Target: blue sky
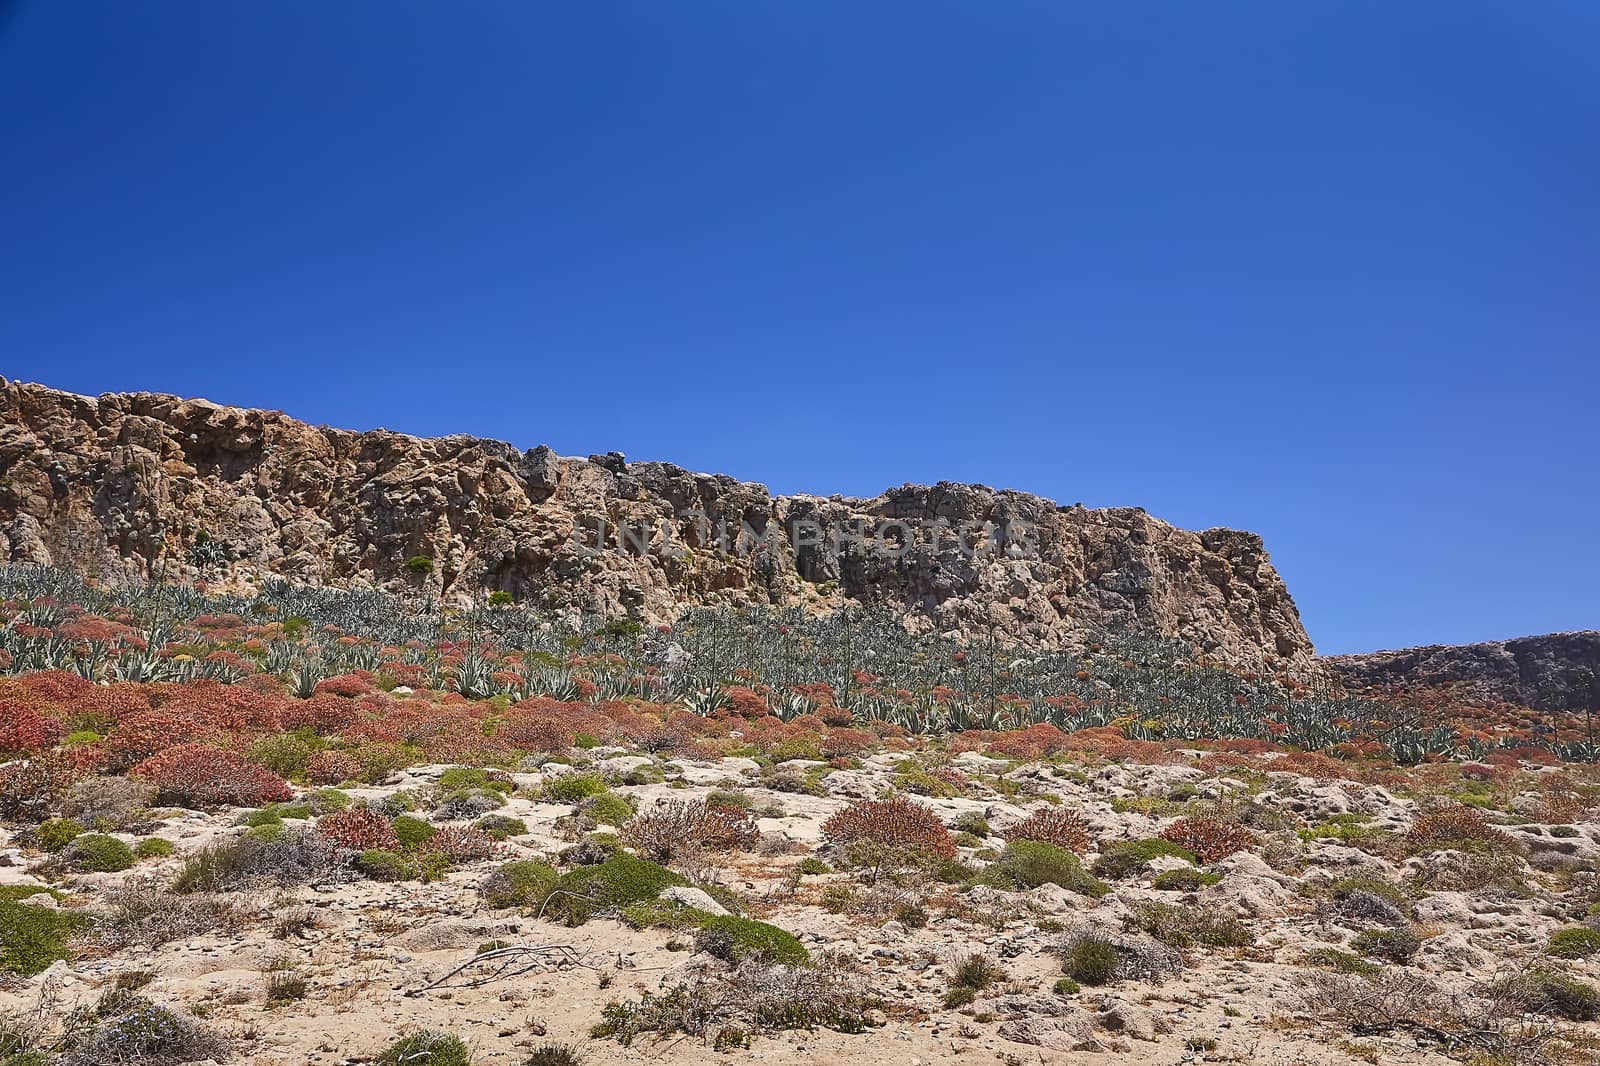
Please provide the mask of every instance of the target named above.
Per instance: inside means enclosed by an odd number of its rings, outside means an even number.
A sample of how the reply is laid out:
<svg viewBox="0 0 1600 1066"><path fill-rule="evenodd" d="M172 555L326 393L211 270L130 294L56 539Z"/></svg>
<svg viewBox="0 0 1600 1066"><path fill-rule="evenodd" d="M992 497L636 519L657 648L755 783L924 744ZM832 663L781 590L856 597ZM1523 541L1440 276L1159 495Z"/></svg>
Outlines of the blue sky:
<svg viewBox="0 0 1600 1066"><path fill-rule="evenodd" d="M1600 626L1596 402L1600 389L1600 6L1585 2L1111 4L934 2L471 3L119 4L28 0L1 9L0 373L83 392L146 388L282 410L314 422L435 434L465 431L579 455L615 449L802 491L872 494L901 481L974 480L1096 506L1139 505L1184 527L1235 526L1262 532L1320 650L1339 652Z"/></svg>

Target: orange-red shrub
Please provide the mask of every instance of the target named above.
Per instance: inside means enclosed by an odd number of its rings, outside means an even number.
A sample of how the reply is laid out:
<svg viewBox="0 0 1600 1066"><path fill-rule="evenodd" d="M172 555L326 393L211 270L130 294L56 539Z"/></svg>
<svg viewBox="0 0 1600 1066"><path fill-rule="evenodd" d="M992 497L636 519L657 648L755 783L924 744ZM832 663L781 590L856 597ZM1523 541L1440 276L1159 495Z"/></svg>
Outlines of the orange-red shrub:
<svg viewBox="0 0 1600 1066"><path fill-rule="evenodd" d="M286 782L268 770L231 752L197 743L188 743L165 749L135 766L128 774L151 782L165 801L188 805L225 805L253 807L290 799L292 792Z"/></svg>
<svg viewBox="0 0 1600 1066"><path fill-rule="evenodd" d="M832 843L845 843L864 841L888 847L922 851L941 858L952 858L955 854L955 845L944 825L933 812L902 797L896 796L887 799L858 801L831 816L823 825L823 836Z"/></svg>
<svg viewBox="0 0 1600 1066"><path fill-rule="evenodd" d="M379 812L369 808L352 807L325 815L317 821L315 830L317 834L337 847L352 850L399 850L400 842L390 820Z"/></svg>
<svg viewBox="0 0 1600 1066"><path fill-rule="evenodd" d="M1078 812L1057 808L1043 808L1029 813L1024 819L1001 831L1001 836L1008 841L1017 840L1037 841L1070 850L1081 854L1088 849L1090 838L1087 824Z"/></svg>
<svg viewBox="0 0 1600 1066"><path fill-rule="evenodd" d="M1193 851L1201 863L1208 864L1253 846L1256 842L1254 835L1242 825L1229 819L1205 816L1181 818L1161 832L1162 838Z"/></svg>

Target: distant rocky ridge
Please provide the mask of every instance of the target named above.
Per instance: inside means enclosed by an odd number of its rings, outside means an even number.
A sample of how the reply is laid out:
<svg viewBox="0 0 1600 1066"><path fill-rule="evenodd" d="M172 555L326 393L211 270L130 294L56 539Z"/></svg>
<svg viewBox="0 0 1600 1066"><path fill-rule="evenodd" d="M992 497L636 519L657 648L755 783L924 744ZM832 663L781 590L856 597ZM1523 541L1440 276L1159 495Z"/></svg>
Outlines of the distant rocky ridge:
<svg viewBox="0 0 1600 1066"><path fill-rule="evenodd" d="M1324 658L1348 688L1356 689L1399 684L1458 685L1480 696L1513 702L1538 709L1600 710L1600 631L1590 630L1456 646L1433 646Z"/></svg>
<svg viewBox="0 0 1600 1066"><path fill-rule="evenodd" d="M823 611L851 602L888 604L914 621L955 635L1002 637L1041 647L1066 646L1094 628L1143 627L1189 642L1206 655L1246 668L1311 676L1320 669L1291 597L1255 534L1225 529L1182 531L1135 508L1064 507L1026 493L953 483L895 488L873 499L773 495L758 484L610 455L578 459L465 436L423 439L384 430L358 432L310 426L282 414L148 393L84 396L0 379L0 559L74 566L109 581L148 577L154 569L241 588L269 573L307 582L464 599L499 591L556 609L620 614L663 623L691 605L797 604ZM902 531L936 524L971 533L887 555L815 542L815 530L884 529L886 524ZM645 550L620 551L600 533L618 528L663 530ZM760 538L753 551L715 537L722 526Z"/></svg>

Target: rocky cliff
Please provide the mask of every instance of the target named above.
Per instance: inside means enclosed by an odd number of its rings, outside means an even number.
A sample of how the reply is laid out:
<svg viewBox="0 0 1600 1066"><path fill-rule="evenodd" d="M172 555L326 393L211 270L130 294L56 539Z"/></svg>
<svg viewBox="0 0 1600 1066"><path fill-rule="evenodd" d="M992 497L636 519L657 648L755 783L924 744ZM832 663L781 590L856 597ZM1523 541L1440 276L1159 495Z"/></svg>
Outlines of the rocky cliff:
<svg viewBox="0 0 1600 1066"><path fill-rule="evenodd" d="M1580 631L1458 646L1434 646L1332 657L1323 660L1352 689L1405 684L1462 685L1478 695L1546 710L1600 710L1600 631Z"/></svg>
<svg viewBox="0 0 1600 1066"><path fill-rule="evenodd" d="M147 577L156 569L243 587L268 572L315 584L360 585L462 599L497 591L559 609L626 614L664 622L689 605L799 604L822 611L850 600L891 604L919 623L966 635L991 633L1042 646L1060 646L1093 627L1144 626L1190 642L1205 654L1246 667L1309 674L1317 663L1293 602L1256 535L1232 530L1184 531L1134 509L1064 508L1037 496L970 485L903 486L872 499L772 495L761 485L613 455L577 459L464 436L422 439L383 430L358 432L310 426L282 415L148 393L81 396L10 381L0 386L0 559L75 566L109 581Z"/></svg>

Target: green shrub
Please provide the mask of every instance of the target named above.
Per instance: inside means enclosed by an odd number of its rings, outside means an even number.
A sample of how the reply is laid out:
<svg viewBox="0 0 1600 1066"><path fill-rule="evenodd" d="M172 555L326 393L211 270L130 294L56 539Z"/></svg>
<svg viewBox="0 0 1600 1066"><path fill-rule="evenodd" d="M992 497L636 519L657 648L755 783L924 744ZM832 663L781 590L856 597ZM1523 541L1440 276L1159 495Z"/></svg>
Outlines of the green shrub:
<svg viewBox="0 0 1600 1066"><path fill-rule="evenodd" d="M1420 940L1415 933L1403 928L1377 928L1361 931L1351 944L1357 951L1367 955L1402 963L1407 962L1414 957L1420 947Z"/></svg>
<svg viewBox="0 0 1600 1066"><path fill-rule="evenodd" d="M1164 871L1153 880L1152 886L1155 890L1192 892L1218 883L1223 879L1220 874L1190 868Z"/></svg>
<svg viewBox="0 0 1600 1066"><path fill-rule="evenodd" d="M1216 947L1240 947L1252 945L1255 939L1249 928L1236 916L1209 906L1189 904L1177 906L1147 900L1132 904L1128 921L1161 942L1180 949L1197 946Z"/></svg>
<svg viewBox="0 0 1600 1066"><path fill-rule="evenodd" d="M1052 987L1052 992L1058 996L1077 995L1081 990L1079 983L1071 978L1064 977L1057 980Z"/></svg>
<svg viewBox="0 0 1600 1066"><path fill-rule="evenodd" d="M980 954L972 954L964 957L954 965L950 977L951 987L963 987L982 991L1006 979L1007 975L1004 969L986 955Z"/></svg>
<svg viewBox="0 0 1600 1066"><path fill-rule="evenodd" d="M488 789L508 793L514 790L514 785L502 777L492 777L486 769L470 767L449 767L441 773L437 785L439 792L446 794L463 790Z"/></svg>
<svg viewBox="0 0 1600 1066"><path fill-rule="evenodd" d="M512 594L503 590L497 590L489 595L488 600L488 604L495 607L508 606L514 602Z"/></svg>
<svg viewBox="0 0 1600 1066"><path fill-rule="evenodd" d="M1334 900L1346 900L1356 893L1365 893L1379 898L1390 904L1403 915L1409 917L1413 912L1413 901L1400 886L1378 877L1358 877L1340 879L1330 886L1330 894Z"/></svg>
<svg viewBox="0 0 1600 1066"><path fill-rule="evenodd" d="M1381 972L1381 966L1353 954L1334 948L1316 948L1307 953L1308 961L1315 965L1331 969L1341 973L1365 977L1374 976Z"/></svg>
<svg viewBox="0 0 1600 1066"><path fill-rule="evenodd" d="M1600 1015L1600 993L1591 985L1555 971L1542 968L1534 968L1500 983L1498 988L1513 995L1541 1013L1563 1017L1573 1021L1593 1021Z"/></svg>
<svg viewBox="0 0 1600 1066"><path fill-rule="evenodd" d="M583 1060L581 1050L575 1045L556 1043L546 1043L535 1047L522 1062L520 1066L580 1066Z"/></svg>
<svg viewBox="0 0 1600 1066"><path fill-rule="evenodd" d="M438 1031L425 1030L394 1042L374 1060L381 1066L470 1066L470 1056L464 1043L458 1037Z"/></svg>
<svg viewBox="0 0 1600 1066"><path fill-rule="evenodd" d="M319 739L314 743L309 738L296 733L280 733L261 738L248 748L248 758L252 761L266 767L284 778L297 777L304 774L309 758L324 746Z"/></svg>
<svg viewBox="0 0 1600 1066"><path fill-rule="evenodd" d="M607 791L606 783L599 775L588 773L567 773L545 782L541 789L540 797L543 801L553 803L576 804L585 799Z"/></svg>
<svg viewBox="0 0 1600 1066"><path fill-rule="evenodd" d="M635 929L655 928L673 930L697 928L714 916L708 912L691 907L676 900L657 899L623 907L620 915L622 922Z"/></svg>
<svg viewBox="0 0 1600 1066"><path fill-rule="evenodd" d="M1115 945L1104 938L1086 935L1076 938L1069 946L1064 959L1062 969L1065 975L1083 984L1094 986L1105 984L1113 978L1120 960L1120 953Z"/></svg>
<svg viewBox="0 0 1600 1066"><path fill-rule="evenodd" d="M432 558L426 555L416 555L407 559L404 565L409 572L419 575L431 573L434 568L434 562Z"/></svg>
<svg viewBox="0 0 1600 1066"><path fill-rule="evenodd" d="M419 874L419 869L414 859L393 851L374 849L361 852L356 858L354 864L357 870L372 880L388 882L395 882L415 879Z"/></svg>
<svg viewBox="0 0 1600 1066"><path fill-rule="evenodd" d="M437 829L429 823L419 818L409 815L399 815L391 820L391 825L402 847L408 850L414 850L420 847L435 835Z"/></svg>
<svg viewBox="0 0 1600 1066"><path fill-rule="evenodd" d="M1574 838L1581 835L1580 831L1574 826L1568 825L1556 825L1549 828L1550 835L1555 838Z"/></svg>
<svg viewBox="0 0 1600 1066"><path fill-rule="evenodd" d="M795 872L801 875L822 875L832 872L832 868L824 861L814 856L807 856L796 863L794 868Z"/></svg>
<svg viewBox="0 0 1600 1066"><path fill-rule="evenodd" d="M77 871L106 873L123 871L132 867L136 860L133 852L129 846L116 838L97 834L85 834L77 837L66 847L64 855L71 868Z"/></svg>
<svg viewBox="0 0 1600 1066"><path fill-rule="evenodd" d="M1545 952L1552 956L1563 958L1586 958L1600 951L1600 930L1586 927L1573 927L1559 930L1552 934Z"/></svg>
<svg viewBox="0 0 1600 1066"><path fill-rule="evenodd" d="M41 972L57 960L69 958L67 944L74 937L86 931L92 923L86 916L20 902L30 896L46 893L59 900L60 895L46 888L33 886L0 886L0 972L29 977Z"/></svg>
<svg viewBox="0 0 1600 1066"><path fill-rule="evenodd" d="M479 891L486 905L496 909L514 907L534 908L540 905L559 880L559 876L554 869L545 863L531 860L520 860L503 864L487 876L480 886Z"/></svg>
<svg viewBox="0 0 1600 1066"><path fill-rule="evenodd" d="M142 859L160 858L171 856L175 851L175 846L171 841L157 837L150 837L140 841L134 849L135 858Z"/></svg>
<svg viewBox="0 0 1600 1066"><path fill-rule="evenodd" d="M598 865L577 868L561 876L544 905L546 916L573 926L580 925L598 914L617 912L626 905L654 899L667 887L687 884L684 878L660 865L619 851Z"/></svg>
<svg viewBox="0 0 1600 1066"><path fill-rule="evenodd" d="M579 811L591 818L598 824L620 827L632 818L635 812L634 807L626 797L609 791L604 791L584 799L579 805Z"/></svg>
<svg viewBox="0 0 1600 1066"><path fill-rule="evenodd" d="M1196 864L1196 856L1191 850L1160 838L1132 841L1120 841L1104 845L1091 870L1097 877L1113 879L1126 879L1142 873L1153 859L1165 857L1179 858L1192 864Z"/></svg>
<svg viewBox="0 0 1600 1066"><path fill-rule="evenodd" d="M479 819L473 826L496 841L504 841L511 837L525 835L529 831L525 822L520 819L499 815L490 815Z"/></svg>
<svg viewBox="0 0 1600 1066"><path fill-rule="evenodd" d="M61 850L84 832L83 827L77 822L67 818L54 818L41 823L34 831L34 839L40 849L49 852L57 852Z"/></svg>
<svg viewBox="0 0 1600 1066"><path fill-rule="evenodd" d="M978 876L979 883L1005 889L1034 888L1051 883L1084 895L1099 897L1109 891L1108 886L1084 870L1078 857L1068 850L1036 841L1017 840L1010 843L995 861Z"/></svg>
<svg viewBox="0 0 1600 1066"><path fill-rule="evenodd" d="M764 962L795 966L809 965L810 957L805 947L788 932L764 922L732 916L710 918L703 923L695 937L697 950L729 962L737 962L749 956Z"/></svg>

